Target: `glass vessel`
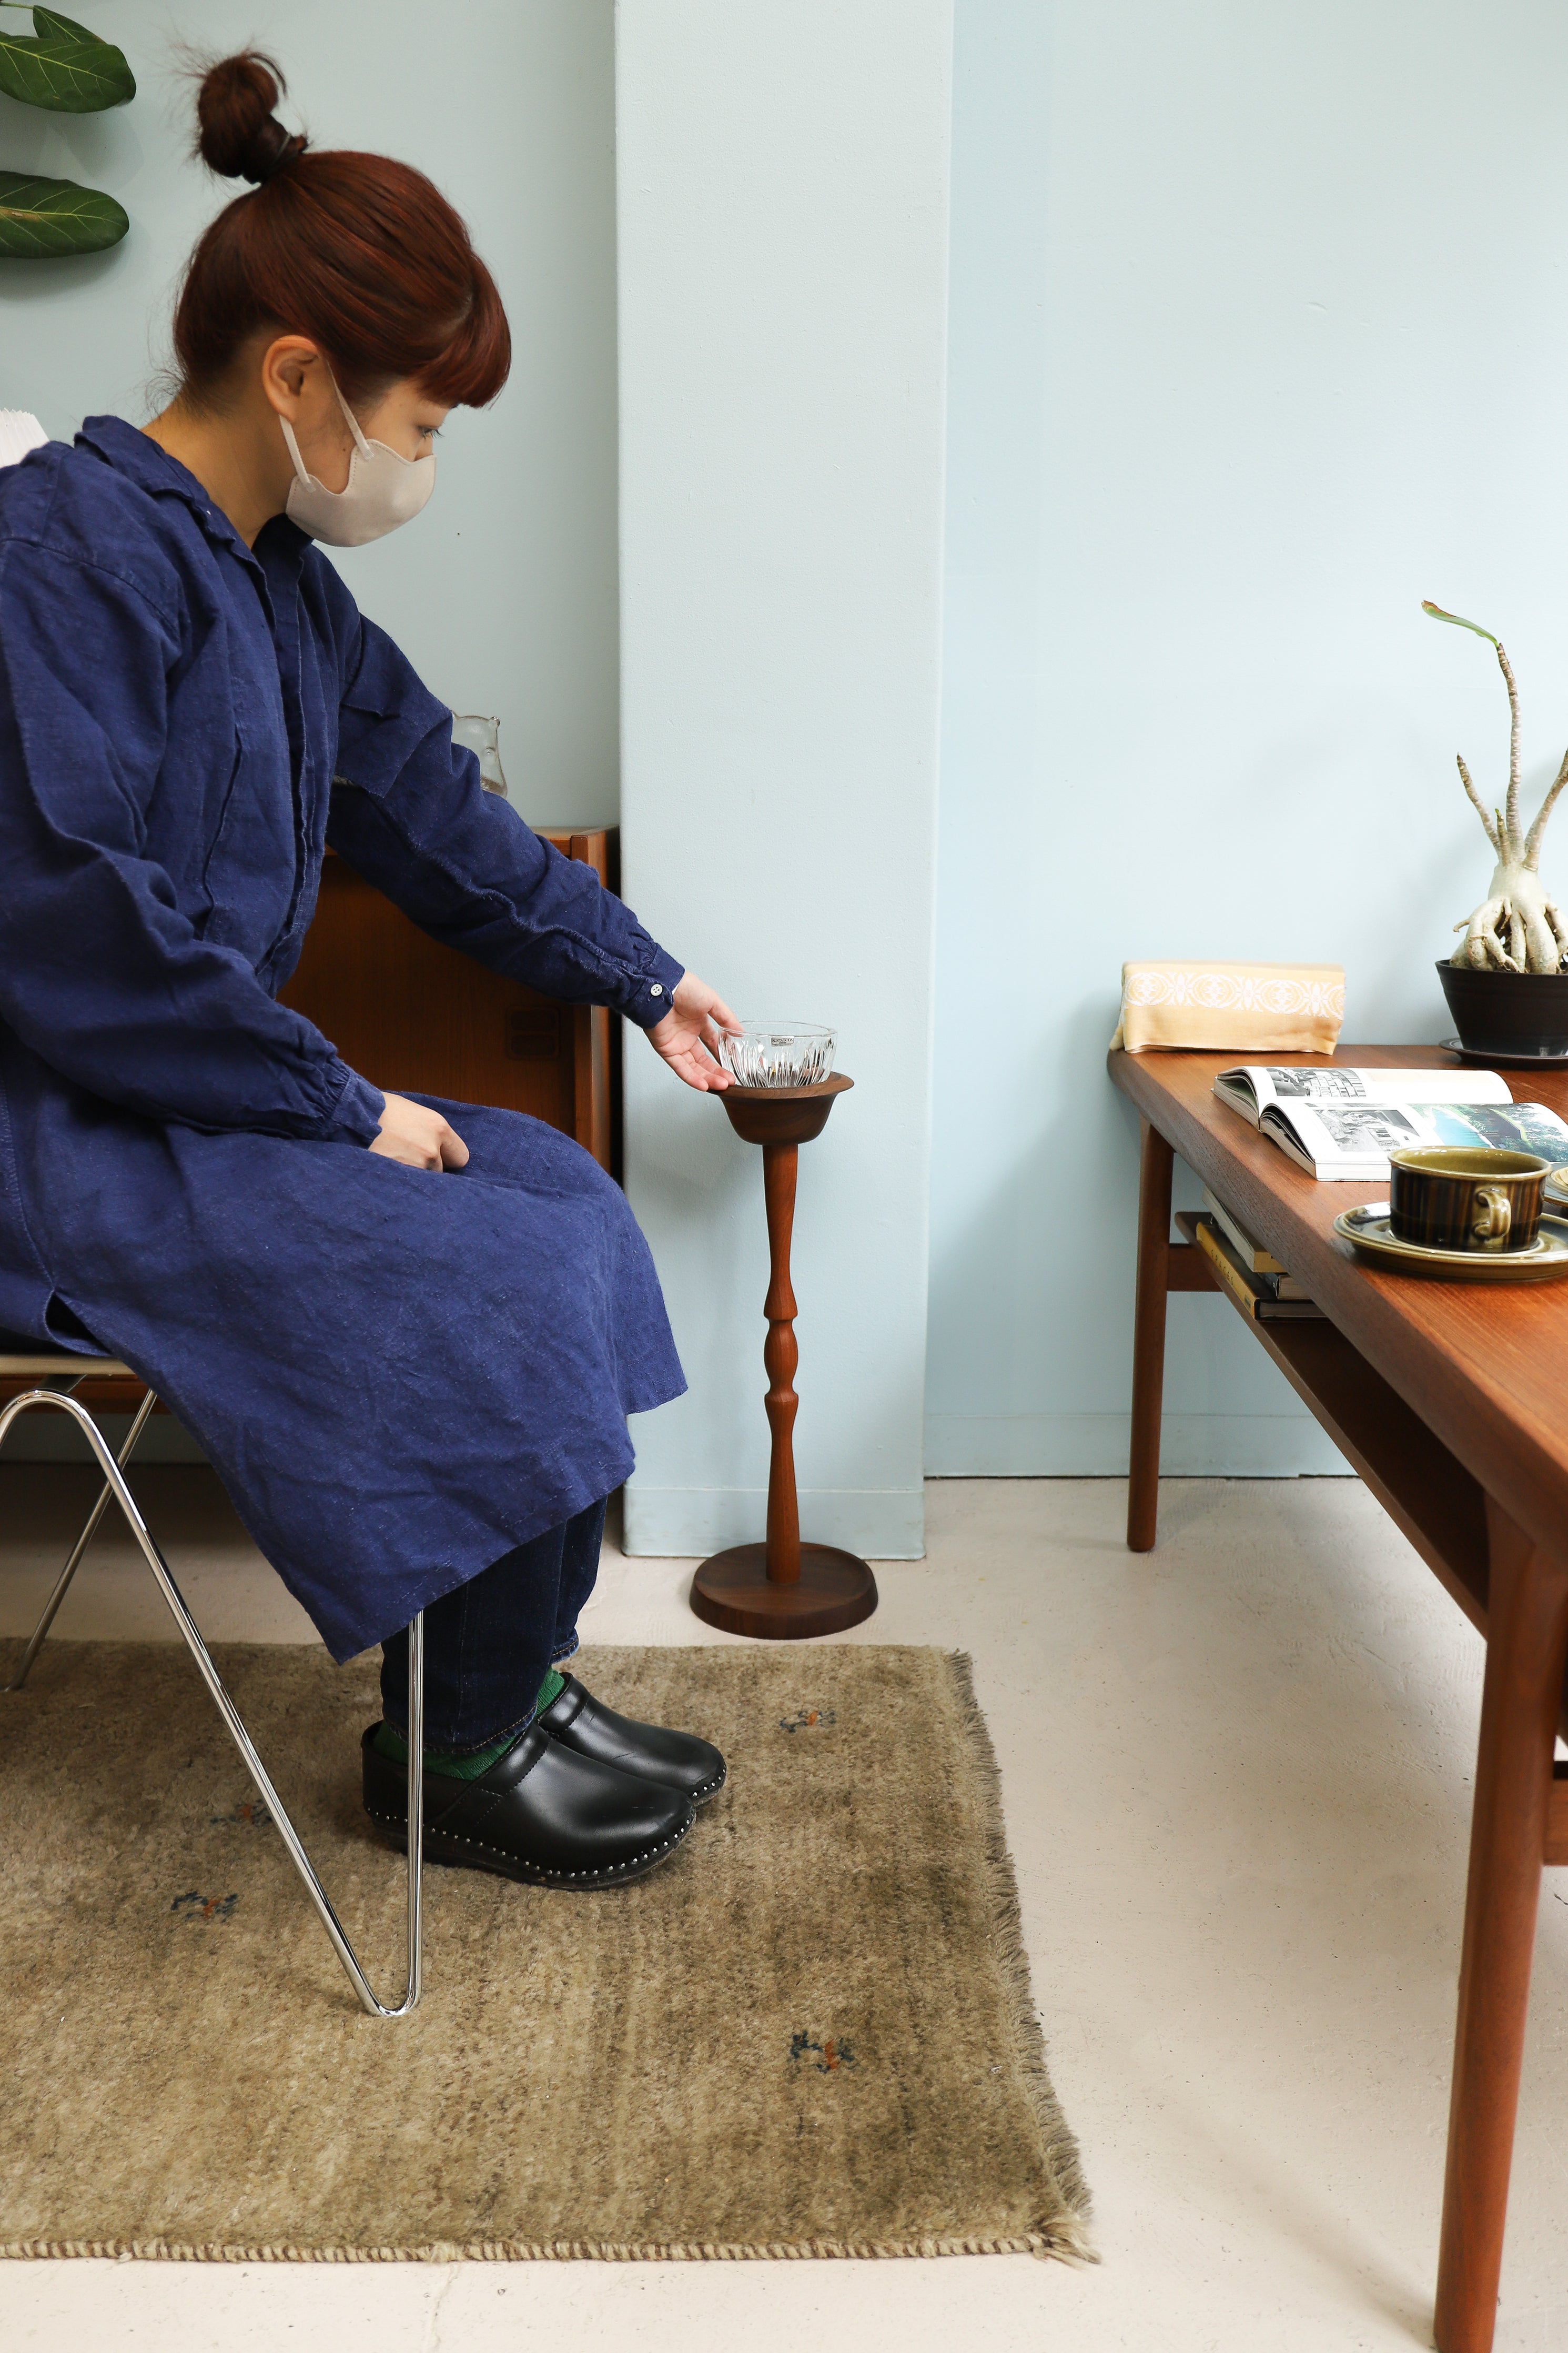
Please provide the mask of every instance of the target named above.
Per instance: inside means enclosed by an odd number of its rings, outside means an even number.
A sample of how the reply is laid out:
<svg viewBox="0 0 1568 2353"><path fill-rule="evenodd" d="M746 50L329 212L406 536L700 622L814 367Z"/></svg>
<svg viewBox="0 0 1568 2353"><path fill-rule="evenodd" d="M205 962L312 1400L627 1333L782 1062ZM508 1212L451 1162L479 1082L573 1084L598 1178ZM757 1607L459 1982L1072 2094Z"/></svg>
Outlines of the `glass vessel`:
<svg viewBox="0 0 1568 2353"><path fill-rule="evenodd" d="M494 717L471 714L454 714L452 724L453 742L472 750L479 755L481 783L485 789L502 797L510 797L499 754L499 720Z"/></svg>
<svg viewBox="0 0 1568 2353"><path fill-rule="evenodd" d="M724 1034L721 1039L721 1059L740 1085L759 1088L799 1088L819 1083L833 1072L837 1032L831 1028L786 1019L745 1021L739 1034Z"/></svg>

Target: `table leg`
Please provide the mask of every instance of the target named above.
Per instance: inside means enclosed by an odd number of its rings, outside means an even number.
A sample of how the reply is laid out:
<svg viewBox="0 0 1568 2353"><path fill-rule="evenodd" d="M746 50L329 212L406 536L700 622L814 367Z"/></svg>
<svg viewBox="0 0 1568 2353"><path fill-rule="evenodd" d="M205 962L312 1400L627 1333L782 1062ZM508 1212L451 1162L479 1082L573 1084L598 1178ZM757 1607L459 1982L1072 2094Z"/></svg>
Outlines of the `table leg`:
<svg viewBox="0 0 1568 2353"><path fill-rule="evenodd" d="M1494 2333L1508 2189L1552 1770L1553 1746L1568 1649L1568 1567L1539 1550L1489 1497L1489 1579L1488 1645L1472 1821L1435 2326L1438 2353L1489 2353Z"/></svg>
<svg viewBox="0 0 1568 2353"><path fill-rule="evenodd" d="M1148 1121L1142 1122L1127 1537L1128 1548L1141 1553L1152 1550L1156 1543L1163 1369L1173 1156L1173 1147Z"/></svg>

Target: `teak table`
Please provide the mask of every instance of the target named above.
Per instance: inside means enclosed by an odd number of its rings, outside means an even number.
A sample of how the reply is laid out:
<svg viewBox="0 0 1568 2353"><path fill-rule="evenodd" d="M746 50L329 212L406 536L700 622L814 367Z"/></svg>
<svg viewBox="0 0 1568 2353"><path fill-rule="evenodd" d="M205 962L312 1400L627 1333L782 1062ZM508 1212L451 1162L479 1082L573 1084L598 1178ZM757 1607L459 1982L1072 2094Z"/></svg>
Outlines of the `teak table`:
<svg viewBox="0 0 1568 2353"><path fill-rule="evenodd" d="M1173 1160L1177 1154L1305 1287L1328 1321L1249 1323L1249 1328L1488 1642L1471 1831L1435 2321L1438 2353L1488 2353L1492 2343L1542 1866L1568 1862L1568 1767L1554 1764L1568 1641L1568 1283L1499 1287L1385 1275L1359 1261L1330 1229L1343 1208L1387 1196L1387 1186L1317 1183L1211 1093L1215 1073L1242 1059L1234 1053L1112 1051L1110 1075L1142 1115L1128 1542L1138 1552L1155 1545L1166 1297L1171 1291L1213 1289L1198 1249L1171 1240ZM1454 1067L1437 1048L1342 1046L1333 1060L1361 1065ZM1509 1072L1513 1092L1568 1115L1568 1075ZM1325 1059L1280 1053L1253 1059L1286 1065Z"/></svg>

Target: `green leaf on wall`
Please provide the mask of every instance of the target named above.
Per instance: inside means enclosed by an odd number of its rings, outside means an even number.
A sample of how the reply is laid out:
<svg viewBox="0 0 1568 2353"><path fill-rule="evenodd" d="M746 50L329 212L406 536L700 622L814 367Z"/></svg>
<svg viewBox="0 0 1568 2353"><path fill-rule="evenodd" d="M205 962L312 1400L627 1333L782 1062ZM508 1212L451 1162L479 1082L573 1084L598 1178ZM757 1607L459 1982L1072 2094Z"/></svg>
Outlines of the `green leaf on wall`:
<svg viewBox="0 0 1568 2353"><path fill-rule="evenodd" d="M110 195L66 181L0 172L0 259L49 259L99 251L115 244L126 235L130 223L124 210Z"/></svg>
<svg viewBox="0 0 1568 2353"><path fill-rule="evenodd" d="M98 112L128 101L135 96L135 79L122 50L68 18L39 5L31 11L36 38L12 32L8 20L17 12L7 9L7 20L0 24L0 91L24 103L54 111L76 113Z"/></svg>

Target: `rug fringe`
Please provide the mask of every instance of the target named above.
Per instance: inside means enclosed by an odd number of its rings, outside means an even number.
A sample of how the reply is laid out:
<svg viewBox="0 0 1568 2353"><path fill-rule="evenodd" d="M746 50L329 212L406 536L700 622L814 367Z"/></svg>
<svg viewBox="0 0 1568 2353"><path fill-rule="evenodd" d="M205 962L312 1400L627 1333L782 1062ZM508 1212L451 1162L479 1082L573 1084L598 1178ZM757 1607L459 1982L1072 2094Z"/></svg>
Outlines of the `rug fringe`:
<svg viewBox="0 0 1568 2353"><path fill-rule="evenodd" d="M1006 1990L1019 2069L1041 2129L1047 2162L1068 2214L1037 2217L1034 2239L1041 2254L1090 2264L1100 2260L1085 2224L1090 2201L1078 2143L1060 2109L1049 2077L1044 2033L1034 1999L1017 1890L1016 1872L1007 1841L1002 1803L1001 1775L988 1724L975 1693L972 1655L957 1651L945 1654L957 1694L963 1730L976 1764L983 1794L986 1861L994 1908L992 1942Z"/></svg>
<svg viewBox="0 0 1568 2353"><path fill-rule="evenodd" d="M582 2241L537 2243L514 2241L461 2243L443 2242L404 2247L186 2244L166 2241L22 2241L0 2243L0 2260L85 2259L185 2263L419 2263L447 2264L467 2262L579 2261L615 2262L739 2262L790 2260L891 2260L1016 2254L1078 2262L1099 2260L1082 2250L1076 2230L1059 2225L1048 2232L994 2238L942 2238L879 2242L803 2241L754 2244L649 2242L618 2243Z"/></svg>

